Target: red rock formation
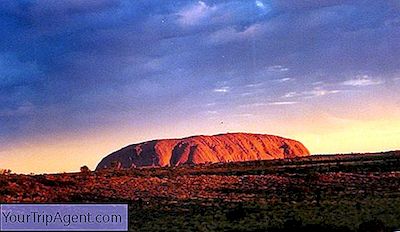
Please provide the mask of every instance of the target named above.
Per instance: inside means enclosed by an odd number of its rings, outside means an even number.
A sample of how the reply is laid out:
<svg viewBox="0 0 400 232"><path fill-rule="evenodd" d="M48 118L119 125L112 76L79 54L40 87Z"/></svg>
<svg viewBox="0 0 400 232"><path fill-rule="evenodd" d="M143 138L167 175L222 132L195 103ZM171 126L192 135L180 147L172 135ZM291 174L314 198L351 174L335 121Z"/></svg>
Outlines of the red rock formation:
<svg viewBox="0 0 400 232"><path fill-rule="evenodd" d="M211 136L196 136L180 139L167 139L150 141L128 146L105 157L98 165L96 170L110 167L116 162L121 164L123 168L151 166L175 166L183 164L194 164L224 162L232 162L256 160L265 160L279 158L292 158L300 156L308 156L310 154L306 147L298 141L271 135L240 133L230 133Z"/></svg>

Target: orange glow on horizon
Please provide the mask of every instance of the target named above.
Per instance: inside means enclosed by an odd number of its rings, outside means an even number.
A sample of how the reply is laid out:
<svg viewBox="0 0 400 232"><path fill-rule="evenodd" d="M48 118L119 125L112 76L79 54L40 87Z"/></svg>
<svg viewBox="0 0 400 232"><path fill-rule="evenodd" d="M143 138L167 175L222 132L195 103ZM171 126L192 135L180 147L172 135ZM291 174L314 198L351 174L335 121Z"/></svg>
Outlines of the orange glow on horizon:
<svg viewBox="0 0 400 232"><path fill-rule="evenodd" d="M17 173L54 173L78 171L81 166L86 165L93 170L101 159L111 152L130 144L153 139L183 137L198 134L213 134L231 132L265 133L278 135L298 140L304 144L312 154L331 154L340 153L384 151L400 149L400 120L381 120L363 121L343 120L337 119L333 125L328 123L332 128L324 127L328 120L323 120L325 124L317 121L306 131L301 121L291 127L278 122L272 129L269 123L264 125L254 123L246 129L238 124L236 130L231 129L227 131L220 128L208 131L200 130L208 127L201 126L186 128L182 125L172 131L180 133L171 134L169 128L165 127L147 131L147 133L133 133L128 129L124 131L120 130L97 132L85 135L77 136L67 135L63 138L59 138L47 141L40 141L9 148L0 153L3 157L7 157L1 164L1 168L8 168Z"/></svg>

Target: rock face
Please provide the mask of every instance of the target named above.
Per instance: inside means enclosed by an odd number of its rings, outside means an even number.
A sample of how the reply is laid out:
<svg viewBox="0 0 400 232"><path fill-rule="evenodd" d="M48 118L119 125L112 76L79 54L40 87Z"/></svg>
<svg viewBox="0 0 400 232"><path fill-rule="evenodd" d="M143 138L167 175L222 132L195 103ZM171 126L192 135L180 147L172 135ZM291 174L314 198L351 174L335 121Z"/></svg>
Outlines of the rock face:
<svg viewBox="0 0 400 232"><path fill-rule="evenodd" d="M180 139L171 139L155 140L132 145L123 148L105 157L98 165L96 170L118 166L122 168L153 166L175 166L185 164L216 163L217 162L234 162L256 160L264 160L280 158L291 158L310 155L308 149L301 143L297 141L272 135L257 134L239 133L230 133L211 136L196 136Z"/></svg>

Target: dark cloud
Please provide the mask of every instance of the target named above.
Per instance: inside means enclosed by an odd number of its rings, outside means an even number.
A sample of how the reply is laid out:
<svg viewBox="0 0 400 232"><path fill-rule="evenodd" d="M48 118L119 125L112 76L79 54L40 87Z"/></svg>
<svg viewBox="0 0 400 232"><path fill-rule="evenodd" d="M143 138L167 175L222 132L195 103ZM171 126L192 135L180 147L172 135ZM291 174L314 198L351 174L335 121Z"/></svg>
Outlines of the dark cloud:
<svg viewBox="0 0 400 232"><path fill-rule="evenodd" d="M193 115L202 109L196 105L208 102L233 100L234 104L240 104L242 95L248 91L243 86L280 79L290 78L293 89L289 89L285 83L276 81L254 90L262 98L275 100L289 91L304 92L314 91L311 83L319 81L338 85L353 76L365 74L384 78L399 72L400 59L399 4L395 1L324 0L320 1L269 1L265 0L253 1L163 1L159 0L121 1L116 0L86 1L81 0L65 1L33 1L3 1L0 10L0 137L11 139L92 127L120 122L122 116L137 121L160 117L160 112L188 114L183 107L192 107ZM221 87L221 82L231 90L224 96L212 90ZM270 67L285 67L283 72L271 71Z"/></svg>

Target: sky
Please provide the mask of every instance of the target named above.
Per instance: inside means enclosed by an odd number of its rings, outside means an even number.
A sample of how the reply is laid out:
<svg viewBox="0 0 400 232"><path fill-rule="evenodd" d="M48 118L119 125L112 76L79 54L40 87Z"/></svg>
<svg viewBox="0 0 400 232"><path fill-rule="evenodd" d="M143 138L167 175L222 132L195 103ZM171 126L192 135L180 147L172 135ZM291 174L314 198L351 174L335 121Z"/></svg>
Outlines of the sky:
<svg viewBox="0 0 400 232"><path fill-rule="evenodd" d="M192 135L243 132L272 134L296 139L304 143L313 154L384 151L400 149L400 0L350 0L205 0L201 1L129 0L4 0L0 5L0 168L8 168L18 173L47 173L77 171L83 164L93 169L104 156L126 145L153 139L183 137Z"/></svg>

